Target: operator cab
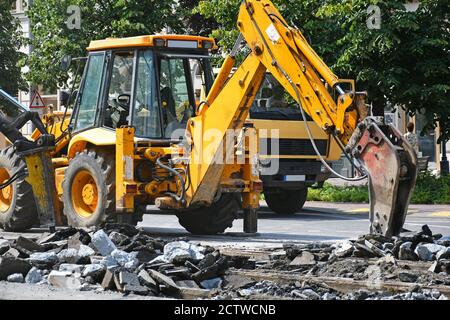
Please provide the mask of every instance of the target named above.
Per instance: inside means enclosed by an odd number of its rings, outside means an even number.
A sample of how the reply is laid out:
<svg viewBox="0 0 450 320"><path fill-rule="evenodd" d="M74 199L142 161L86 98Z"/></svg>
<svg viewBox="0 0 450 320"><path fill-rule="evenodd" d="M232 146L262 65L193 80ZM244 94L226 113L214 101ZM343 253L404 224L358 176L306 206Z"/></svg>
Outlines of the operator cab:
<svg viewBox="0 0 450 320"><path fill-rule="evenodd" d="M214 39L192 36L162 35L160 36L144 36L129 38L92 41L89 47L89 55L75 110L71 122L75 132L97 127L104 127L114 129L128 125L136 128L135 137L156 140L178 140L182 135L175 135L178 129L185 129L189 118L195 116L196 109L201 99L198 92L209 92L214 80L209 60L209 51L216 48Z"/></svg>

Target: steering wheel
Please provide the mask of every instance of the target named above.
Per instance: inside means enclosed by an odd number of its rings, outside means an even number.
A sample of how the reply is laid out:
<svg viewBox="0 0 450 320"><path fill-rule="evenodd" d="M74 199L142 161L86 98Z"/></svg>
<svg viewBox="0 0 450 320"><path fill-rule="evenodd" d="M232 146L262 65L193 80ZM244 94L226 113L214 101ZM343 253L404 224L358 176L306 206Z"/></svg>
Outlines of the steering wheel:
<svg viewBox="0 0 450 320"><path fill-rule="evenodd" d="M114 127L118 127L127 123L127 118L129 114L131 98L131 94L121 94L115 99L112 100L113 104L114 105L110 106L111 119L113 123ZM123 98L125 97L127 101L125 102Z"/></svg>

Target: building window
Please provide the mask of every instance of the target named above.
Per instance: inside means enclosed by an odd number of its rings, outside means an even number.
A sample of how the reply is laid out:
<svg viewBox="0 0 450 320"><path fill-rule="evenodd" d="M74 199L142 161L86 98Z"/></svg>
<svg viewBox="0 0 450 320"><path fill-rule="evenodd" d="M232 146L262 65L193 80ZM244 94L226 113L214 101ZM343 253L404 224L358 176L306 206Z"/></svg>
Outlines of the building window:
<svg viewBox="0 0 450 320"><path fill-rule="evenodd" d="M11 11L14 13L23 13L26 5L26 1L22 0L17 0L13 2Z"/></svg>
<svg viewBox="0 0 450 320"><path fill-rule="evenodd" d="M12 3L12 7L11 10L13 13L17 12L17 2L19 1L15 1Z"/></svg>

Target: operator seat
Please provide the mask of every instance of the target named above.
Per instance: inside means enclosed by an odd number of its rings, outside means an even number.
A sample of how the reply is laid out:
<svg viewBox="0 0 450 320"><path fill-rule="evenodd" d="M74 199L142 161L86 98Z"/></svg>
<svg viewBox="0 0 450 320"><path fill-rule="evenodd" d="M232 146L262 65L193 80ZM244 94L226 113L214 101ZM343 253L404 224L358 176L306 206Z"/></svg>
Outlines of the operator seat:
<svg viewBox="0 0 450 320"><path fill-rule="evenodd" d="M170 87L164 87L161 91L161 98L163 118L165 125L165 129L164 138L171 138L173 132L176 130L181 128L181 125L177 118L175 105L176 103L173 96L172 91Z"/></svg>

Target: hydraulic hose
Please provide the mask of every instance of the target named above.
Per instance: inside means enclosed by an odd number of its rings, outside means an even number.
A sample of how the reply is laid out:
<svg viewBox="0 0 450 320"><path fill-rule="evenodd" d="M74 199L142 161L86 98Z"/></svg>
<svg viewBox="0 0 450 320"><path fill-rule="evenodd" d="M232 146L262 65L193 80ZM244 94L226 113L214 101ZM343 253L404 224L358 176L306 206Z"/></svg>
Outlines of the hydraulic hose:
<svg viewBox="0 0 450 320"><path fill-rule="evenodd" d="M9 186L17 180L22 178L26 177L28 173L27 172L26 165L22 165L16 172L16 173L11 176L7 181L0 184L0 189L3 189Z"/></svg>
<svg viewBox="0 0 450 320"><path fill-rule="evenodd" d="M167 194L171 196L178 202L182 202L184 205L185 199L185 195L186 191L185 182L181 174L175 169L162 163L160 158L159 157L156 161L157 165L161 167L162 168L167 170L173 174L179 179L181 186L181 195L178 195L173 193L169 193Z"/></svg>
<svg viewBox="0 0 450 320"><path fill-rule="evenodd" d="M317 147L307 120L305 112L302 107L301 102L301 96L296 86L292 80L282 67L279 64L262 33L262 32L252 16L251 17L254 26L258 32L262 40L272 59L272 65L278 68L286 79L292 86L296 94L300 109L305 125L308 135L310 141L316 154L323 165L333 174L339 178L348 181L352 182L364 180L368 177L367 175L361 176L363 177L351 178L345 177L337 172L328 164L320 153Z"/></svg>

